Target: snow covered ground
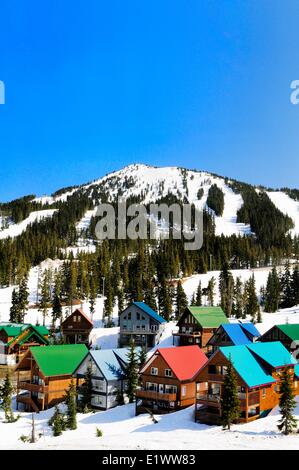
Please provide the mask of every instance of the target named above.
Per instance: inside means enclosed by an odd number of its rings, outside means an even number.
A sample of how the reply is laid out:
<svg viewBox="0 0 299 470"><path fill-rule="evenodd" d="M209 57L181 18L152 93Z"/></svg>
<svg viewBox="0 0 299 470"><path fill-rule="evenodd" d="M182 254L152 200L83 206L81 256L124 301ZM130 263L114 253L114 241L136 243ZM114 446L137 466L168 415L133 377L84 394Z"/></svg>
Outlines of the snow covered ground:
<svg viewBox="0 0 299 470"><path fill-rule="evenodd" d="M17 224L11 224L8 228L1 231L0 232L0 239L4 239L9 237L13 238L18 236L26 230L29 225L44 218L51 217L56 210L54 209L52 210L47 210L37 211L31 212L29 216L21 222Z"/></svg>
<svg viewBox="0 0 299 470"><path fill-rule="evenodd" d="M233 426L231 431L223 431L221 427L198 424L194 422L194 407L168 415L156 416L158 423L154 424L149 415L140 415L135 418L135 404L118 407L104 412L78 415L78 430L65 432L60 436L54 438L47 423L54 410L48 410L35 415L36 436L41 435L35 444L24 443L19 439L21 435L29 436L31 429L31 414L21 412L21 417L16 423L10 424L3 423L3 412L0 412L0 436L6 436L0 440L0 449L69 449L124 450L137 449L144 450L160 449L169 450L184 450L235 449L243 450L270 449L298 449L299 439L298 435L284 436L278 432L277 427L279 417L276 409L268 417L246 424ZM104 433L102 438L96 437L96 427ZM299 404L295 412L299 420Z"/></svg>

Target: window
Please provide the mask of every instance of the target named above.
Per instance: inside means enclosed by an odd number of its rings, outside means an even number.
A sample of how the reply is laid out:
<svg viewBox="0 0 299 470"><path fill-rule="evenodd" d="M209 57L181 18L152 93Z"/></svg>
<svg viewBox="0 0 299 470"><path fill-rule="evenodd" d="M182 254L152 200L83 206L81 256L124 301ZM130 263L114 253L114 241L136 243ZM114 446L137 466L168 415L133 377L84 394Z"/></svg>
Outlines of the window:
<svg viewBox="0 0 299 470"><path fill-rule="evenodd" d="M265 398L266 396L266 388L263 388L262 391L262 398Z"/></svg>
<svg viewBox="0 0 299 470"><path fill-rule="evenodd" d="M165 385L165 393L170 394L176 394L177 392L177 387L172 385Z"/></svg>
<svg viewBox="0 0 299 470"><path fill-rule="evenodd" d="M172 372L171 369L165 369L165 376L167 377L171 377L172 376Z"/></svg>
<svg viewBox="0 0 299 470"><path fill-rule="evenodd" d="M73 320L73 322L77 322L77 318L76 315L74 315Z"/></svg>
<svg viewBox="0 0 299 470"><path fill-rule="evenodd" d="M214 365L209 365L208 368L208 373L211 374L216 374L216 366Z"/></svg>
<svg viewBox="0 0 299 470"><path fill-rule="evenodd" d="M157 392L158 389L158 385L156 383L146 382L146 390L151 391Z"/></svg>
<svg viewBox="0 0 299 470"><path fill-rule="evenodd" d="M181 392L182 396L186 396L186 386L182 386Z"/></svg>
<svg viewBox="0 0 299 470"><path fill-rule="evenodd" d="M125 323L123 323L122 327L123 329L127 329L127 324Z"/></svg>
<svg viewBox="0 0 299 470"><path fill-rule="evenodd" d="M136 315L136 319L139 320L140 320L140 313L137 313Z"/></svg>
<svg viewBox="0 0 299 470"><path fill-rule="evenodd" d="M279 392L280 388L278 384L277 383L274 387L274 391L276 392Z"/></svg>
<svg viewBox="0 0 299 470"><path fill-rule="evenodd" d="M81 322L81 316L78 316L77 319L78 322Z"/></svg>
<svg viewBox="0 0 299 470"><path fill-rule="evenodd" d="M143 326L141 327L144 332L145 330L145 325L141 325Z"/></svg>
<svg viewBox="0 0 299 470"><path fill-rule="evenodd" d="M146 320L144 316L142 316L142 320L145 321Z"/></svg>
<svg viewBox="0 0 299 470"><path fill-rule="evenodd" d="M152 367L151 370L151 375L158 375L158 368L154 367Z"/></svg>
<svg viewBox="0 0 299 470"><path fill-rule="evenodd" d="M128 320L131 320L131 312L129 312L128 315Z"/></svg>

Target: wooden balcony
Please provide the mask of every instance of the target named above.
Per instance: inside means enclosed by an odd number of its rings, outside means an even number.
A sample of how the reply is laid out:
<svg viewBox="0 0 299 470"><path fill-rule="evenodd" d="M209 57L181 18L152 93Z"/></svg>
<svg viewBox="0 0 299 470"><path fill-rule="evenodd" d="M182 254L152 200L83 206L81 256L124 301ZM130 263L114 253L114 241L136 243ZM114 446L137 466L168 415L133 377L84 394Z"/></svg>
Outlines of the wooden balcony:
<svg viewBox="0 0 299 470"><path fill-rule="evenodd" d="M161 393L153 391L138 389L136 392L136 396L137 398L153 400L164 401L171 402L175 402L177 399L177 394L175 393L170 394L168 393Z"/></svg>
<svg viewBox="0 0 299 470"><path fill-rule="evenodd" d="M30 382L24 381L20 381L22 382L18 382L17 388L20 390L26 390L32 392L43 393L47 393L48 391L48 386L44 385L34 384Z"/></svg>
<svg viewBox="0 0 299 470"><path fill-rule="evenodd" d="M202 404L209 404L220 405L220 401L221 399L220 395L204 393L202 392L200 392L196 394L196 399L197 403Z"/></svg>
<svg viewBox="0 0 299 470"><path fill-rule="evenodd" d="M200 337L203 335L199 332L172 332L173 337L174 336L185 337Z"/></svg>

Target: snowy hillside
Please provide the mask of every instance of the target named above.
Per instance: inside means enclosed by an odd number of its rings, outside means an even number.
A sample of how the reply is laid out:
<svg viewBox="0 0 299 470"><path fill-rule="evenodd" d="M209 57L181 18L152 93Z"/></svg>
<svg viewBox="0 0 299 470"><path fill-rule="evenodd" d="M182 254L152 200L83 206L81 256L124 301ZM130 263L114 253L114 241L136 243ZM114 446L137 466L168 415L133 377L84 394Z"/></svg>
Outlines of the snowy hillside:
<svg viewBox="0 0 299 470"><path fill-rule="evenodd" d="M13 238L18 236L23 232L24 232L29 225L35 222L37 222L43 219L43 218L52 217L53 213L57 210L54 209L52 210L44 210L31 212L30 214L26 219L21 222L17 224L10 224L9 227L1 231L0 232L0 239L4 239L9 237Z"/></svg>
<svg viewBox="0 0 299 470"><path fill-rule="evenodd" d="M170 194L174 195L181 199L186 198L190 203L194 203L198 209L209 209L206 204L209 190L214 183L223 190L225 202L224 212L221 217L215 216L216 232L217 236L223 234L228 236L234 234L239 235L247 235L251 233L250 226L236 222L237 218L237 212L244 203L240 194L235 194L231 188L225 184L224 178L214 176L207 172L201 171L187 170L176 167L154 167L142 164L133 164L86 185L80 186L80 190L86 191L92 198L92 191L96 188L100 188L107 193L109 200L115 199L118 195L126 199L132 196L140 196L143 203L155 202L158 198L164 197ZM68 191L54 198L45 196L35 199L36 202L48 203L51 204L58 200L65 201L67 197L74 193L76 189L71 190L73 191ZM92 215L96 212L88 210L77 226L79 230L88 228ZM203 196L198 200L198 190L203 189Z"/></svg>
<svg viewBox="0 0 299 470"><path fill-rule="evenodd" d="M268 195L277 208L283 213L291 217L294 222L295 226L291 233L293 235L299 234L299 202L294 200L285 193L280 191L273 191L271 192L267 192Z"/></svg>

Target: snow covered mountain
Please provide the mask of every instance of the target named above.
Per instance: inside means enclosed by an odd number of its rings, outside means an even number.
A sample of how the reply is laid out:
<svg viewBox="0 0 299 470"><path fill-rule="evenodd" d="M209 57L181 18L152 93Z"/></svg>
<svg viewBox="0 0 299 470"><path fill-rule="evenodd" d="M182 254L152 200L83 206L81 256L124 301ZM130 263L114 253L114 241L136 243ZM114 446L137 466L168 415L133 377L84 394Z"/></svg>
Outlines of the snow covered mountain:
<svg viewBox="0 0 299 470"><path fill-rule="evenodd" d="M215 219L215 234L228 236L235 235L251 235L253 231L249 223L237 221L237 214L244 204L242 194L234 189L234 181L205 171L189 170L177 167L155 167L142 164L132 164L120 170L107 175L90 183L75 187L57 191L54 195L37 197L31 202L38 205L43 209L32 213L18 224L10 224L1 231L1 222L0 226L0 238L15 237L21 233L35 220L40 220L44 217L51 217L55 211L53 207L58 203L67 203L68 199L77 193L88 195L92 204L77 223L78 231L86 229L96 212L97 205L105 195L105 200L115 201L118 196L126 199L134 197L139 201L145 203L153 202L172 195L183 201L187 201L194 204L198 209L205 209L212 213ZM299 201L293 199L286 192L264 190L274 205L282 214L287 215L293 220L293 227L290 232L293 236L299 234ZM216 185L222 192L224 200L223 212L217 215L207 203L209 192L212 185ZM255 188L256 192L260 192L260 188Z"/></svg>

